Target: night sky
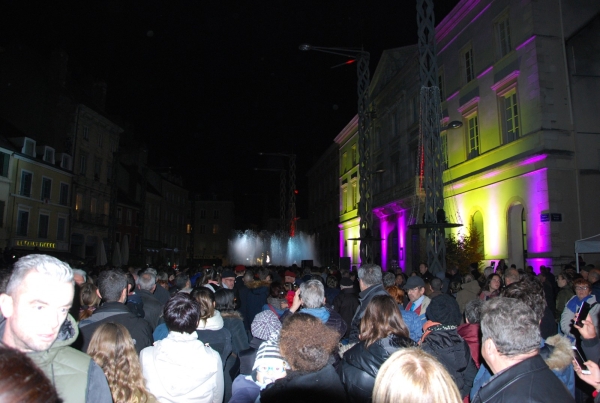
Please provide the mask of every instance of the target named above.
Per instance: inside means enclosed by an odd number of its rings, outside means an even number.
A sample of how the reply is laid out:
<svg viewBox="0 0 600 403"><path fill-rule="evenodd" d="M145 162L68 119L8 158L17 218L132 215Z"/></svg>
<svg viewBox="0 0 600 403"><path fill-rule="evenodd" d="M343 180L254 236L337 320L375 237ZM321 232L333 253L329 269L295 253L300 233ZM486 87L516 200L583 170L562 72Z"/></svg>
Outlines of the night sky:
<svg viewBox="0 0 600 403"><path fill-rule="evenodd" d="M260 224L266 205L270 216L278 217L279 177L276 172L254 171L254 167L279 168L285 160L257 156L259 152L295 153L297 157L298 216L307 216L306 172L332 142L334 138L356 113L356 66L330 67L346 61L343 57L314 52L300 52L297 47L303 43L329 47L362 47L371 54L372 75L383 50L417 43L415 1L361 1L319 0L292 1L106 0L49 1L1 0L0 5L0 42L19 40L45 54L58 47L69 53L69 69L74 78L81 81L91 78L108 82L107 112L127 122L136 139L145 142L150 150L150 165L159 168L170 167L174 173L182 174L188 190L235 201L240 229L251 222ZM436 24L456 5L458 0L436 2Z"/></svg>

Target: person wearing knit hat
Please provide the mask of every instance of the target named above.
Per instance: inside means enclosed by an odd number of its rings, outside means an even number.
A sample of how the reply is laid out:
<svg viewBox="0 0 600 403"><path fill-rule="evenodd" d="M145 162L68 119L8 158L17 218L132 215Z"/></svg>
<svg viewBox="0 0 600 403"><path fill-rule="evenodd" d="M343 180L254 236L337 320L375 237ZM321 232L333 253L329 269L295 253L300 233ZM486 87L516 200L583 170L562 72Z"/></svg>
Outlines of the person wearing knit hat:
<svg viewBox="0 0 600 403"><path fill-rule="evenodd" d="M258 396L261 390L278 379L285 377L289 367L283 358L279 350L278 335L262 343L257 352L251 375L240 375L234 380L232 388L232 396L229 402L237 403L246 402L254 402Z"/></svg>
<svg viewBox="0 0 600 403"><path fill-rule="evenodd" d="M240 373L246 375L250 375L254 364L257 351L261 344L267 340L278 337L280 331L282 326L281 323L275 314L269 310L260 312L256 315L251 325L252 339L249 343L249 348L240 352Z"/></svg>
<svg viewBox="0 0 600 403"><path fill-rule="evenodd" d="M423 327L424 333L420 343L423 350L431 354L440 361L452 376L463 398L469 394L474 379L477 372L477 368L471 356L470 349L466 341L458 334L457 329L461 322L462 318L458 304L454 298L446 294L442 294L432 299L427 309L426 314L428 320Z"/></svg>
<svg viewBox="0 0 600 403"><path fill-rule="evenodd" d="M221 286L226 289L232 289L234 288L235 280L235 273L231 270L227 269L222 272L221 277Z"/></svg>
<svg viewBox="0 0 600 403"><path fill-rule="evenodd" d="M285 283L294 283L296 279L296 275L293 271L289 270L286 270L284 276Z"/></svg>

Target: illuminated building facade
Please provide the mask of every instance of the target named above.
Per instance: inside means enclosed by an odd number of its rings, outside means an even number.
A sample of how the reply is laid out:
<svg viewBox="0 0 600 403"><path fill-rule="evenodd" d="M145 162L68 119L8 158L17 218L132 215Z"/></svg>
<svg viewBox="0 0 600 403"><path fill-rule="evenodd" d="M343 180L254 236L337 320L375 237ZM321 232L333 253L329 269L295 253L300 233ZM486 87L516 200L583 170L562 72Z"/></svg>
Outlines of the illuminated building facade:
<svg viewBox="0 0 600 403"><path fill-rule="evenodd" d="M339 254L339 231L338 227L340 210L339 190L340 186L339 177L340 170L339 159L339 145L334 142L311 168L308 173L309 203L309 225L308 232L316 235L316 246L318 253L318 261L321 266L337 265ZM300 220L298 224L303 224L305 220Z"/></svg>
<svg viewBox="0 0 600 403"><path fill-rule="evenodd" d="M358 116L355 116L338 135L334 140L339 147L339 200L338 204L339 218L339 247L340 252L339 256L349 258L352 265L358 265L360 262L359 249L359 241L349 239L351 238L360 238L360 233L358 210L359 193L358 158Z"/></svg>

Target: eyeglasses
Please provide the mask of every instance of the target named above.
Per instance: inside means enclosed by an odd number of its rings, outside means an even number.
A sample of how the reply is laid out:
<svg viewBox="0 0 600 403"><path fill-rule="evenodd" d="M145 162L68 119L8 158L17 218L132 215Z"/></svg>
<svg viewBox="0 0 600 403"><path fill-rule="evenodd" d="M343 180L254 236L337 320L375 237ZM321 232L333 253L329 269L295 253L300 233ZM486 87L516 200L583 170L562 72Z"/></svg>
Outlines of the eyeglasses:
<svg viewBox="0 0 600 403"><path fill-rule="evenodd" d="M274 373L281 373L285 372L285 367L283 366L266 366L262 365L258 367L259 372L263 372L265 373L270 371Z"/></svg>
<svg viewBox="0 0 600 403"><path fill-rule="evenodd" d="M574 290L581 291L587 290L590 288L586 286L578 286L574 288L576 289Z"/></svg>

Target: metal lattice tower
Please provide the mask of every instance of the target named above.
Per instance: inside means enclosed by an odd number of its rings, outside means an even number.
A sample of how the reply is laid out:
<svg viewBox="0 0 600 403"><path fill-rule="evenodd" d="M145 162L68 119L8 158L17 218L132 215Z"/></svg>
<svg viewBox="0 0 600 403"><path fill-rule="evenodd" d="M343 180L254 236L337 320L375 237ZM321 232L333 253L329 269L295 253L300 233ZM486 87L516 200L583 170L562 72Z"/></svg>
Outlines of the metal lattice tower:
<svg viewBox="0 0 600 403"><path fill-rule="evenodd" d="M440 126L441 117L440 94L438 83L438 74L436 58L434 9L432 0L417 0L418 47L419 51L421 88L420 97L420 126L423 138L423 154L424 158L423 181L423 186L425 193L425 209L424 222L426 226L426 250L429 269L432 273L445 272L446 267L445 258L445 238L443 222L438 222L438 212L444 208L442 175L443 171L441 151Z"/></svg>
<svg viewBox="0 0 600 403"><path fill-rule="evenodd" d="M296 206L295 202L296 194L295 182L296 160L296 154L289 154L289 193L289 220L290 236L293 237L295 236L296 226Z"/></svg>
<svg viewBox="0 0 600 403"><path fill-rule="evenodd" d="M286 170L280 170L280 221L279 230L285 231L286 225Z"/></svg>
<svg viewBox="0 0 600 403"><path fill-rule="evenodd" d="M371 150L370 146L371 138L371 126L369 109L370 105L369 93L370 81L369 62L370 56L368 52L360 51L358 58L357 74L358 78L358 133L359 165L359 199L358 209L360 224L360 256L361 264L372 263L373 258L372 254L372 230L373 226L372 197L372 187Z"/></svg>

